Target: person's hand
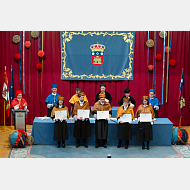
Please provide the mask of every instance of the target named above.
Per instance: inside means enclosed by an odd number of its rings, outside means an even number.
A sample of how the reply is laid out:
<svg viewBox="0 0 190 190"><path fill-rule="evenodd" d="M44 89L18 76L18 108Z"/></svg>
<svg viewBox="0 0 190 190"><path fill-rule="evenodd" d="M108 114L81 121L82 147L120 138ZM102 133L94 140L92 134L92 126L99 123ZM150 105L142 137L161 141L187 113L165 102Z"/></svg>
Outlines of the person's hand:
<svg viewBox="0 0 190 190"><path fill-rule="evenodd" d="M60 119L56 118L55 121L58 121Z"/></svg>
<svg viewBox="0 0 190 190"><path fill-rule="evenodd" d="M153 121L157 121L156 117L155 119L154 117Z"/></svg>
<svg viewBox="0 0 190 190"><path fill-rule="evenodd" d="M105 98L105 101L109 103L109 100Z"/></svg>
<svg viewBox="0 0 190 190"><path fill-rule="evenodd" d="M74 118L75 121L77 121L77 115L75 115Z"/></svg>
<svg viewBox="0 0 190 190"><path fill-rule="evenodd" d="M83 118L84 117L79 117L79 120L82 120Z"/></svg>
<svg viewBox="0 0 190 190"><path fill-rule="evenodd" d="M151 103L148 104L151 105Z"/></svg>
<svg viewBox="0 0 190 190"><path fill-rule="evenodd" d="M53 107L53 104L50 105Z"/></svg>
<svg viewBox="0 0 190 190"><path fill-rule="evenodd" d="M63 120L65 120L65 118L60 118Z"/></svg>
<svg viewBox="0 0 190 190"><path fill-rule="evenodd" d="M120 123L123 123L123 121L120 121Z"/></svg>
<svg viewBox="0 0 190 190"><path fill-rule="evenodd" d="M23 106L24 106L25 108L26 104L25 102Z"/></svg>

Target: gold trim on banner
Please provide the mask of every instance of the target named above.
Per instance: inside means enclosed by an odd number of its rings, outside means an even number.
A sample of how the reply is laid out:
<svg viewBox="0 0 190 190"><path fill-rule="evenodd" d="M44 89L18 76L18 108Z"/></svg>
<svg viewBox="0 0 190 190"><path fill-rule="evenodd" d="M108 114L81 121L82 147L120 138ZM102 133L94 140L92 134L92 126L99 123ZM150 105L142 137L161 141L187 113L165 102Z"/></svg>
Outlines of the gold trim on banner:
<svg viewBox="0 0 190 190"><path fill-rule="evenodd" d="M65 31L62 35L63 39L62 44L63 42L62 53L62 59L61 57L63 64L63 72L62 74L63 78L68 78L68 77L72 78L76 78L83 79L84 77L96 79L105 79L110 77L113 79L123 79L127 78L128 80L131 76L132 78L132 62L134 58L132 58L132 56L134 53L134 49L132 48L133 44L133 42L134 34L130 32L126 33L122 33L114 32L110 33L106 32L88 32L84 33L83 31L79 32L69 32ZM71 69L66 67L66 58L67 54L65 50L66 44L68 42L72 40L74 35L81 35L85 36L89 35L91 36L96 35L100 35L107 36L105 35L114 36L123 36L123 38L124 42L129 43L130 43L130 51L128 56L129 58L129 68L125 68L122 73L122 75L116 75L116 76L109 74L111 75L106 75L102 74L101 76L99 75L92 75L94 74L86 75L87 74L79 75L74 75L72 70Z"/></svg>

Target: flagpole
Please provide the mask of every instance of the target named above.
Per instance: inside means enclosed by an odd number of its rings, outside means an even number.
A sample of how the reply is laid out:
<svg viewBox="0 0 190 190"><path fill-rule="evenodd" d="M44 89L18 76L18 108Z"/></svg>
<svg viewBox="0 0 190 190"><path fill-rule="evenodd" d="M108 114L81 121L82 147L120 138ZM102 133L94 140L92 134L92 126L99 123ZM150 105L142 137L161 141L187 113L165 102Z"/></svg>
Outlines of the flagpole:
<svg viewBox="0 0 190 190"><path fill-rule="evenodd" d="M4 100L4 131L5 129L5 98ZM6 66L5 65L5 67L6 67Z"/></svg>
<svg viewBox="0 0 190 190"><path fill-rule="evenodd" d="M169 30L168 33L168 45L167 58L167 73L166 86L166 103L167 103L168 89L168 76L169 62Z"/></svg>

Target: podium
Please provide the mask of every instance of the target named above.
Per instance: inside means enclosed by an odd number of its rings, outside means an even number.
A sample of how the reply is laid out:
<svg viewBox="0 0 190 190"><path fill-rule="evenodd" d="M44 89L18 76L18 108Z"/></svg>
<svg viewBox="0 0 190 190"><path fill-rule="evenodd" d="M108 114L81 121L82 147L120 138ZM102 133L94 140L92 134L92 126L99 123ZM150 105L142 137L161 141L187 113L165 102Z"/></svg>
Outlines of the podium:
<svg viewBox="0 0 190 190"><path fill-rule="evenodd" d="M15 130L20 130L18 129L25 131L26 133L26 110L14 110L15 118Z"/></svg>

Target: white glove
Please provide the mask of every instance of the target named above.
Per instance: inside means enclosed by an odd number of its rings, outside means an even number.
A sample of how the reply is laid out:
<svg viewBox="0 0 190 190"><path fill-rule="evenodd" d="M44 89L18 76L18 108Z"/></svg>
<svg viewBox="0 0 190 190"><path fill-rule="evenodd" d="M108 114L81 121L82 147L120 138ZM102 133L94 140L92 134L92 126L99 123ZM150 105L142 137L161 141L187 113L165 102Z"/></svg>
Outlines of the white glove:
<svg viewBox="0 0 190 190"><path fill-rule="evenodd" d="M77 115L75 115L74 118L75 121L77 121Z"/></svg>
<svg viewBox="0 0 190 190"><path fill-rule="evenodd" d="M153 125L153 122L151 122L151 125Z"/></svg>
<svg viewBox="0 0 190 190"><path fill-rule="evenodd" d="M138 120L136 117L135 120Z"/></svg>
<svg viewBox="0 0 190 190"><path fill-rule="evenodd" d="M52 106L52 104L47 104L47 108L49 108L49 110Z"/></svg>
<svg viewBox="0 0 190 190"><path fill-rule="evenodd" d="M110 120L111 116L111 114L109 114L108 121Z"/></svg>
<svg viewBox="0 0 190 190"><path fill-rule="evenodd" d="M105 98L105 101L109 103L109 100Z"/></svg>
<svg viewBox="0 0 190 190"><path fill-rule="evenodd" d="M134 104L130 103L130 107L133 108L134 108Z"/></svg>
<svg viewBox="0 0 190 190"><path fill-rule="evenodd" d="M83 121L86 119L83 117L82 120Z"/></svg>
<svg viewBox="0 0 190 190"><path fill-rule="evenodd" d="M97 114L94 114L94 119L97 119Z"/></svg>
<svg viewBox="0 0 190 190"><path fill-rule="evenodd" d="M14 110L18 110L19 109L19 105L15 105L17 106L14 106Z"/></svg>
<svg viewBox="0 0 190 190"><path fill-rule="evenodd" d="M62 122L64 120L61 118L58 119Z"/></svg>
<svg viewBox="0 0 190 190"><path fill-rule="evenodd" d="M140 121L140 117L138 117L138 121Z"/></svg>
<svg viewBox="0 0 190 190"><path fill-rule="evenodd" d="M24 110L27 110L27 106L26 107L25 105Z"/></svg>
<svg viewBox="0 0 190 190"><path fill-rule="evenodd" d="M155 106L153 107L157 109L155 110L159 110L159 106Z"/></svg>

